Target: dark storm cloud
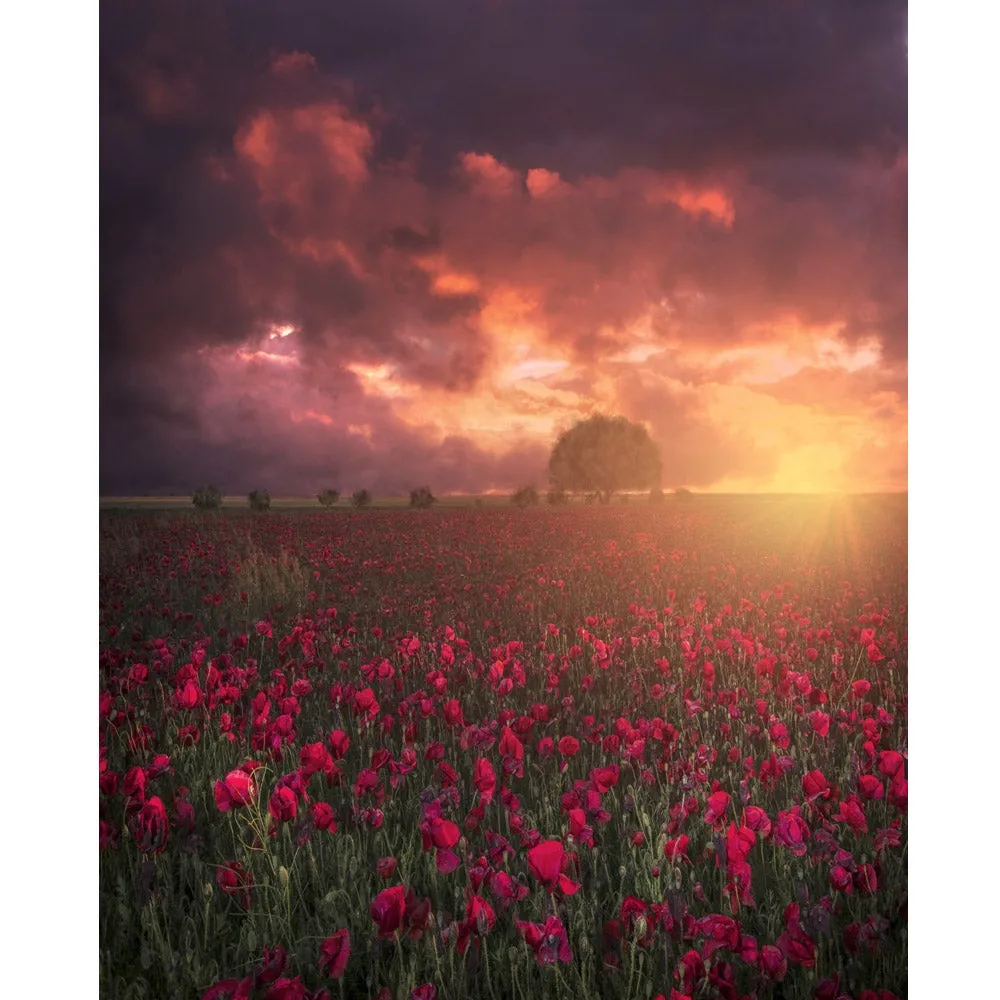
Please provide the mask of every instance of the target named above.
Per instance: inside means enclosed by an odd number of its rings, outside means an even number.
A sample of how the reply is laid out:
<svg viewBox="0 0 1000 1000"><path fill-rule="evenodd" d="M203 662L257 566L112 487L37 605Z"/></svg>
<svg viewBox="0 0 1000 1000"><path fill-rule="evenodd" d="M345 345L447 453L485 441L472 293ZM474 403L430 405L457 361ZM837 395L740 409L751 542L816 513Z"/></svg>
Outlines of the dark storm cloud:
<svg viewBox="0 0 1000 1000"><path fill-rule="evenodd" d="M544 462L535 445L512 446L497 457L460 435L438 443L395 416L389 403L364 395L343 365L390 363L408 383L459 394L476 386L491 362L476 321L489 291L471 285L442 295L434 284L447 268L545 287L537 304L551 337L594 365L620 346L618 330L661 295L673 302L669 327L693 341L729 344L773 311L786 308L817 324L841 316L848 339L878 338L894 361L906 357L906 4L876 0L583 4L566 0L282 2L112 2L101 4L101 491L182 490L203 479L312 492L334 453L341 467L368 471L373 488L407 488L424 466L439 490L518 484ZM263 375L251 401L225 409L213 352L259 342L274 323L295 324L300 370L281 404L267 404ZM729 445L700 417L678 412L668 421L638 386L634 411L680 442L670 456L700 482L767 466ZM729 226L635 194L621 171L641 169L731 190L736 217ZM541 166L573 186L597 175L617 186L611 195L535 200L526 190L525 171ZM289 402L302 390L345 407L335 423L288 422ZM495 174L475 187L455 169L466 152L496 158Z"/></svg>

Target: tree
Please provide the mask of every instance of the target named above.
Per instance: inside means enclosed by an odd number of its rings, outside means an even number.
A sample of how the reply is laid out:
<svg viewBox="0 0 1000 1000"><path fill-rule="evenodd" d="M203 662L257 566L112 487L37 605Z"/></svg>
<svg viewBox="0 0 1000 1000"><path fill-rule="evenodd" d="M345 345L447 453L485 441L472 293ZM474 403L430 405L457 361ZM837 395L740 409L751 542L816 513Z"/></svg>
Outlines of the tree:
<svg viewBox="0 0 1000 1000"><path fill-rule="evenodd" d="M419 509L426 509L432 506L436 500L428 486L425 485L410 491L410 506Z"/></svg>
<svg viewBox="0 0 1000 1000"><path fill-rule="evenodd" d="M538 492L533 485L527 485L518 489L511 497L511 501L514 505L522 508L537 505L540 499Z"/></svg>
<svg viewBox="0 0 1000 1000"><path fill-rule="evenodd" d="M340 496L340 491L333 489L325 489L317 494L317 499L322 506L327 507L335 505L338 501Z"/></svg>
<svg viewBox="0 0 1000 1000"><path fill-rule="evenodd" d="M271 498L269 491L265 490L253 490L248 495L248 502L251 509L255 511L265 511L270 508Z"/></svg>
<svg viewBox="0 0 1000 1000"><path fill-rule="evenodd" d="M371 503L372 497L371 493L366 489L360 489L353 494L351 498L351 503L353 506L358 508L367 506Z"/></svg>
<svg viewBox="0 0 1000 1000"><path fill-rule="evenodd" d="M598 414L576 424L560 436L552 450L549 463L549 475L554 489L585 491L606 505L616 492L622 490L645 490L659 485L661 466L659 451L645 427L621 416L609 417Z"/></svg>
<svg viewBox="0 0 1000 1000"><path fill-rule="evenodd" d="M205 510L216 509L220 507L222 502L222 495L220 490L216 487L212 485L198 487L192 497L192 502L196 509L201 510Z"/></svg>

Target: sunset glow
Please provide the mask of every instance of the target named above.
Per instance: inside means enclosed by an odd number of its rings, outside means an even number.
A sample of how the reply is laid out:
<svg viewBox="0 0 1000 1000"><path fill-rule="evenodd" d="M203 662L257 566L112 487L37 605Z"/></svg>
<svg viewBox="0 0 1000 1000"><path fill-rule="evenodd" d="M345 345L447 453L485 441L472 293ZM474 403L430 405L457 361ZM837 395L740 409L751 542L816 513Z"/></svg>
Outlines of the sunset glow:
<svg viewBox="0 0 1000 1000"><path fill-rule="evenodd" d="M503 5L475 4L461 70L417 48L364 19L329 25L329 38L363 37L380 53L344 60L324 33L304 35L276 9L266 60L242 51L217 25L183 72L160 63L166 36L186 37L183 21L156 23L158 45L132 46L145 70L124 74L108 143L149 152L132 159L109 148L108 210L107 322L102 318L102 490L111 493L184 491L200 480L221 479L236 489L266 477L275 491L307 494L337 478L391 494L428 480L438 493L508 490L530 481L544 487L547 455L558 432L598 411L645 423L661 450L664 486L711 492L899 491L907 485L907 371L905 22L871 10L830 12L839 32L835 46L809 9L787 9L788 59L751 44L760 20L714 20L706 6L699 31L716 40L696 68L645 50L645 38L677 39L690 29L666 10L646 22L623 12L614 29L636 52L589 58L587 45L609 32L608 15L580 11L575 56L544 18L531 27L537 42L517 47L540 92L522 97L481 40L532 19ZM147 219L115 191L160 191ZM412 13L433 39L436 13ZM171 152L154 155L160 129Z"/></svg>

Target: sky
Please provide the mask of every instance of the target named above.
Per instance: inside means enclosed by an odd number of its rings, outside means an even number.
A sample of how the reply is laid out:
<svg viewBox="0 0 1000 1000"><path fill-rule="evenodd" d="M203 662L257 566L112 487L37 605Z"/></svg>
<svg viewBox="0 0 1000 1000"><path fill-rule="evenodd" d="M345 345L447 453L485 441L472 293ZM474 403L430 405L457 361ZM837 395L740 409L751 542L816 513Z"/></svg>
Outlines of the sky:
<svg viewBox="0 0 1000 1000"><path fill-rule="evenodd" d="M507 491L527 483L545 486L548 454L558 433L597 411L643 422L661 449L664 487L722 492L899 491L907 487L907 4L890 0L615 0L420 0L101 2L100 11L100 487L102 495L185 494L210 481L232 495L263 487L278 495L310 495L325 487L393 494L427 483L435 493Z"/></svg>

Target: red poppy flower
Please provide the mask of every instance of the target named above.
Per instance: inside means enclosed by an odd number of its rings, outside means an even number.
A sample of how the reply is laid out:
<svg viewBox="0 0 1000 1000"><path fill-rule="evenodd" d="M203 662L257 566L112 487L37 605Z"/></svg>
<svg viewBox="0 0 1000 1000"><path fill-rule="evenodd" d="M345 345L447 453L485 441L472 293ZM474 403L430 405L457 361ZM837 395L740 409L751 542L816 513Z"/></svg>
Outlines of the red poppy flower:
<svg viewBox="0 0 1000 1000"><path fill-rule="evenodd" d="M745 823L748 828L766 838L771 833L772 825L771 821L766 811L759 807L755 806L748 806L745 810Z"/></svg>
<svg viewBox="0 0 1000 1000"><path fill-rule="evenodd" d="M265 947L262 961L255 974L255 986L263 985L274 982L278 979L285 967L287 959L286 949L278 945L272 952L269 948Z"/></svg>
<svg viewBox="0 0 1000 1000"><path fill-rule="evenodd" d="M705 822L716 828L721 828L725 822L725 817L730 801L730 795L724 791L718 791L713 793L708 797L707 806L704 816Z"/></svg>
<svg viewBox="0 0 1000 1000"><path fill-rule="evenodd" d="M813 731L819 736L824 738L829 735L830 723L830 715L817 709L810 713L808 717L810 721Z"/></svg>
<svg viewBox="0 0 1000 1000"><path fill-rule="evenodd" d="M620 771L618 764L595 768L590 774L590 779L595 790L601 794L604 794L618 784Z"/></svg>
<svg viewBox="0 0 1000 1000"><path fill-rule="evenodd" d="M565 757L574 757L578 752L580 747L580 743L575 737L566 735L562 737L558 742L557 747L560 754Z"/></svg>
<svg viewBox="0 0 1000 1000"><path fill-rule="evenodd" d="M335 932L326 939L321 946L321 957L319 963L320 970L333 979L339 979L344 974L351 952L351 944L349 931L344 928Z"/></svg>
<svg viewBox="0 0 1000 1000"><path fill-rule="evenodd" d="M253 978L249 976L242 980L230 979L220 980L202 994L201 1000L250 1000L253 988Z"/></svg>
<svg viewBox="0 0 1000 1000"><path fill-rule="evenodd" d="M785 978L788 968L788 962L781 949L773 945L765 945L760 948L758 962L761 973L769 980L773 982L780 982Z"/></svg>
<svg viewBox="0 0 1000 1000"><path fill-rule="evenodd" d="M310 807L309 812L310 818L317 829L333 833L337 833L337 825L332 807L327 802L316 802Z"/></svg>
<svg viewBox="0 0 1000 1000"><path fill-rule="evenodd" d="M531 948L538 964L542 966L558 962L569 963L574 961L565 928L557 916L551 916L542 924L523 922L515 918L515 927L522 938Z"/></svg>
<svg viewBox="0 0 1000 1000"><path fill-rule="evenodd" d="M236 769L228 773L224 780L216 781L215 788L215 798L217 806L220 811L225 812L237 806L249 805L256 799L257 789L253 776L242 769Z"/></svg>
<svg viewBox="0 0 1000 1000"><path fill-rule="evenodd" d="M297 811L297 798L293 789L286 784L275 789L269 800L269 813L276 822L288 822L295 819Z"/></svg>
<svg viewBox="0 0 1000 1000"><path fill-rule="evenodd" d="M866 863L859 866L857 871L854 874L854 885L861 895L866 896L872 895L877 891L878 885L878 879L876 871L873 865Z"/></svg>
<svg viewBox="0 0 1000 1000"><path fill-rule="evenodd" d="M802 789L808 803L820 798L827 799L831 796L831 789L826 778L820 770L816 769L805 774L802 779Z"/></svg>
<svg viewBox="0 0 1000 1000"><path fill-rule="evenodd" d="M264 1000L309 1000L310 992L302 982L299 976L293 978L283 977L276 980L264 996Z"/></svg>
<svg viewBox="0 0 1000 1000"><path fill-rule="evenodd" d="M345 756L350 746L350 738L346 733L341 730L334 730L329 735L328 740L333 758L338 761Z"/></svg>
<svg viewBox="0 0 1000 1000"><path fill-rule="evenodd" d="M372 903L370 909L371 916L377 925L380 937L391 937L401 928L406 905L406 891L403 886L397 885L381 891Z"/></svg>
<svg viewBox="0 0 1000 1000"><path fill-rule="evenodd" d="M675 971L675 977L679 982L681 995L687 997L695 996L704 984L706 980L705 966L700 954L694 950L689 950L681 959L679 964Z"/></svg>
<svg viewBox="0 0 1000 1000"><path fill-rule="evenodd" d="M775 834L775 841L789 848L796 856L803 856L807 850L806 840L810 837L809 827L800 815L798 806L793 806L792 811L784 811L779 813Z"/></svg>
<svg viewBox="0 0 1000 1000"><path fill-rule="evenodd" d="M251 891L254 885L252 873L248 872L239 862L231 861L220 866L216 873L216 882L222 892L236 899L244 910L249 909L251 901Z"/></svg>
<svg viewBox="0 0 1000 1000"><path fill-rule="evenodd" d="M133 833L138 843L140 851L145 854L154 854L162 852L167 842L169 831L169 823L165 806L159 797L154 796L147 801L133 821Z"/></svg>
<svg viewBox="0 0 1000 1000"><path fill-rule="evenodd" d="M457 699L450 699L443 704L442 709L442 717L448 726L464 726L464 720L461 705Z"/></svg>
<svg viewBox="0 0 1000 1000"><path fill-rule="evenodd" d="M682 834L674 839L666 841L664 845L664 854L667 859L671 861L676 861L680 859L690 862L687 853L689 842L689 838L686 834Z"/></svg>
<svg viewBox="0 0 1000 1000"><path fill-rule="evenodd" d="M496 775L490 760L480 756L475 763L473 780L484 804L489 805L492 801L496 787Z"/></svg>
<svg viewBox="0 0 1000 1000"><path fill-rule="evenodd" d="M531 848L527 853L530 873L550 892L554 892L557 887L566 895L575 894L580 887L560 872L565 853L562 843L557 840L546 840Z"/></svg>
<svg viewBox="0 0 1000 1000"><path fill-rule="evenodd" d="M860 776L858 780L858 788L862 799L873 800L878 800L883 798L884 792L884 785L878 778L873 775L864 774Z"/></svg>
<svg viewBox="0 0 1000 1000"><path fill-rule="evenodd" d="M902 773L905 766L905 760L899 752L892 750L884 750L879 753L879 759L878 763L879 769L883 776L891 779Z"/></svg>

